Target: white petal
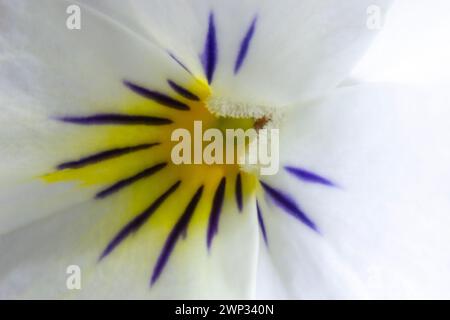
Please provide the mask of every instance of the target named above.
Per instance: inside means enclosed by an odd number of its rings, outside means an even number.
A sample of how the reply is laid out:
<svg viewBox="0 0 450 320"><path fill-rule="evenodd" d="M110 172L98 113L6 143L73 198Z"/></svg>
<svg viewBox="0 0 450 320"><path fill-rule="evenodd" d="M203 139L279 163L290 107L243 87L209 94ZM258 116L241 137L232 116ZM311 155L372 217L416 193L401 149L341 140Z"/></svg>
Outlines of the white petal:
<svg viewBox="0 0 450 320"><path fill-rule="evenodd" d="M2 2L2 12L5 17L2 26L2 49L4 62L2 64L2 95L10 93L6 90L11 88L40 100L39 104L32 107L30 111L40 111L44 108L47 112L64 111L92 111L105 105L115 108L128 90L121 84L123 79L145 82L151 89L167 89L166 79L176 77L178 81L190 80L190 76L164 51L120 25L107 16L81 5L81 30L70 30L66 28L67 8L68 3L64 1L44 1L39 5L32 1L25 1L14 3ZM38 31L36 25L44 21Z"/></svg>
<svg viewBox="0 0 450 320"><path fill-rule="evenodd" d="M370 297L381 298L441 298L450 296L447 271L450 265L448 229L450 225L450 184L450 151L448 147L450 113L446 105L448 93L426 93L414 88L399 90L383 86L344 87L327 99L304 107L289 116L280 133L284 137L280 154L284 156L283 163L312 171L329 179L337 184L336 188L303 182L283 171L278 176L265 179L273 186L294 197L297 203L316 224L320 231L319 235L272 204L266 214L270 253L273 265L279 270L281 280L291 297L324 298Z"/></svg>
<svg viewBox="0 0 450 320"><path fill-rule="evenodd" d="M85 7L95 11L112 19L116 23L120 24L124 28L128 29L133 32L138 36L143 37L148 37L148 32L143 24L137 18L137 12L135 11L133 6L131 6L129 1L113 0L77 0L77 3L81 3Z"/></svg>
<svg viewBox="0 0 450 320"><path fill-rule="evenodd" d="M136 82L152 89L166 92L170 89L166 79L175 79L183 84L191 81L191 76L182 68L163 50L103 14L81 5L81 30L66 29L67 9L71 2L45 0L38 2L25 0L21 1L0 1L1 22L0 27L0 149L3 157L0 171L2 199L10 199L8 204L3 203L0 217L1 233L26 222L37 219L61 208L57 201L65 191L57 187L55 193L49 192L48 196L34 203L17 200L26 193L44 195L41 191L33 189L33 179L52 170L58 161L77 158L98 148L98 140L81 140L79 127L58 123L50 118L65 115L89 115L97 112L110 113L118 112L137 96L122 84L124 79ZM74 195L72 203L64 196L64 203L68 206L79 201L80 197ZM69 146L67 142L71 137L75 144ZM20 192L20 184L28 184Z"/></svg>
<svg viewBox="0 0 450 320"><path fill-rule="evenodd" d="M259 1L255 0L239 1L215 1L197 0L195 1L135 1L142 16L142 23L148 25L148 30L162 45L176 54L196 73L201 72L199 56L203 51L206 35L208 31L208 20L210 13L214 14L217 43L217 67L213 77L213 87L217 96L244 104L249 103L272 107L287 104L322 94L335 86L348 75L350 69L358 60L371 39L377 33L367 27L367 10L369 6L378 5L382 14L390 1L371 1L351 0L338 5L332 0ZM255 16L257 19L254 34L250 42L245 60L236 76L234 71L241 44Z"/></svg>
<svg viewBox="0 0 450 320"><path fill-rule="evenodd" d="M433 0L425 2L418 0L396 0L389 11L388 18L379 35L364 58L358 64L352 72L355 77L373 82L387 81L393 83L425 85L431 84L445 86L450 82L450 63L447 58L450 54L450 44L442 39L450 38L450 23L447 14L450 9L450 2L443 0Z"/></svg>
<svg viewBox="0 0 450 320"><path fill-rule="evenodd" d="M254 294L258 246L258 231L253 207L241 214L227 209L222 213L218 233L209 253L206 246L206 229L202 226L193 224L188 228L187 237L179 239L159 279L150 287L150 280L154 266L168 234L168 226L160 223L166 215L180 216L181 212L174 211L181 199L177 197L177 201L168 202L168 207L151 217L143 227L120 244L110 255L98 262L99 256L113 237L124 225L124 211L127 205L119 201L94 202L77 206L71 209L0 237L0 253L8 258L0 261L0 298L78 298L133 299L162 298L175 299L252 298ZM81 269L81 290L70 290L65 286L69 275L66 271L69 265L78 265Z"/></svg>

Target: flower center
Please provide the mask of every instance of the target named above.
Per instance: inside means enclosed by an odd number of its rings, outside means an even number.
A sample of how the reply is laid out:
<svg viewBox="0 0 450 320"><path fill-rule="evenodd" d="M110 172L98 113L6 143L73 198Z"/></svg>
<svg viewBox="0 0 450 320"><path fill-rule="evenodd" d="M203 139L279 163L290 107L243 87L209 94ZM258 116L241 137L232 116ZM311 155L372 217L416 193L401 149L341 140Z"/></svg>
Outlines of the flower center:
<svg viewBox="0 0 450 320"><path fill-rule="evenodd" d="M267 129L262 128L269 122L268 117L263 117L259 119L247 118L237 118L212 115L204 104L201 108L200 115L191 119L184 119L184 122L172 132L171 137L172 144L171 159L172 163L179 165L193 164L199 165L204 163L208 165L216 165L247 166L265 164L260 160L272 159L267 156L279 152L272 147L269 154L263 154L264 159L259 156L265 151L269 151L267 148L268 141Z"/></svg>
<svg viewBox="0 0 450 320"><path fill-rule="evenodd" d="M90 187L94 188L93 198L97 201L110 201L111 214L106 217L100 229L110 237L99 255L101 260L112 254L125 242L131 243L137 239L128 236L147 226L149 232L156 231L164 236L160 243L151 243L157 250L150 283L154 284L160 276L178 241L188 233L188 228L206 232L206 246L209 250L219 229L219 220L222 213L233 214L246 210L255 211L264 241L268 242L261 206L269 197L275 204L313 230L318 230L315 224L301 209L289 195L258 179L260 161L254 165L240 162L242 154L251 158L259 159L261 147L271 145L271 154L279 152L272 147L273 137L267 138L267 129L277 129L280 117L276 109L262 105L239 102L212 94L210 86L218 59L217 40L213 13L210 13L204 49L201 58L205 73L206 80L193 78L192 84L180 84L168 78L166 90L159 92L142 84L127 80L123 81L128 93L118 104L124 107L116 112L102 112L85 115L63 115L56 119L65 123L84 127L76 138L71 135L66 158L56 165L55 171L42 177L45 182L78 181L81 187ZM241 44L233 71L236 75L243 66L256 25L256 16L251 22ZM332 186L332 182L309 171L295 167L284 167L288 172L304 181ZM195 158L195 151L209 148L211 158L219 158L217 152L226 152L221 161L204 161L204 151L197 162ZM183 158L185 153L194 154L194 160L189 163L174 161L174 150ZM186 147L179 147L181 139L174 137L174 132L184 132L190 137ZM244 132L244 140L234 136L230 140L224 139L228 133L237 131ZM118 229L108 230L112 216L121 223ZM173 55L168 54L189 73L189 69ZM245 131L255 132L253 137L245 137ZM229 148L232 152L231 161L225 161L228 155ZM202 129L198 138L198 124ZM238 140L230 146L226 142ZM110 105L101 107L110 111ZM256 140L258 149L253 149ZM226 203L226 212L221 212Z"/></svg>

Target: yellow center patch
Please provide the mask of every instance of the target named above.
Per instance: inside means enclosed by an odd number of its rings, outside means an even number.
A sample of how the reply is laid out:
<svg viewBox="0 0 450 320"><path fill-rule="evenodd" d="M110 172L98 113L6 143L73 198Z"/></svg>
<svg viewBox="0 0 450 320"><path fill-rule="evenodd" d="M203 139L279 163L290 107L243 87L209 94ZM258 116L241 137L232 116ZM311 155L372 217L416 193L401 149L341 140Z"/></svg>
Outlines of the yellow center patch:
<svg viewBox="0 0 450 320"><path fill-rule="evenodd" d="M136 176L155 165L166 164L163 168L152 174L135 180L99 201L106 201L113 197L121 202L121 212L117 212L116 217L125 225L148 208L150 204L175 183L181 181L180 187L165 202L153 213L151 225L163 229L166 234L170 232L182 214L195 192L200 186L204 186L202 196L188 225L207 226L216 191L222 178L226 179L224 201L236 201L237 193L238 175L240 176L243 199L253 196L257 180L255 176L242 172L238 164L174 164L171 159L171 152L176 142L171 141L171 134L175 129L183 128L194 134L193 129L194 121L201 121L204 129L216 128L222 131L232 128L248 129L255 125L255 120L217 117L208 110L206 103L212 91L205 81L197 80L186 89L199 98L197 102L177 94L169 96L189 106L190 110L177 110L132 92L120 103L125 107L120 111L122 115L160 117L172 120L171 124L156 126L142 124L130 125L117 124L97 125L87 125L81 128L80 137L72 143L79 152L81 159L110 150L120 150L134 146L156 144L150 147L140 149L96 161L92 161L85 165L71 168L63 168L41 177L44 181L51 183L73 181L80 187L91 187L97 193L109 187ZM69 161L74 159L59 159L63 161ZM240 210L237 202L236 211ZM125 203L126 210L122 210Z"/></svg>

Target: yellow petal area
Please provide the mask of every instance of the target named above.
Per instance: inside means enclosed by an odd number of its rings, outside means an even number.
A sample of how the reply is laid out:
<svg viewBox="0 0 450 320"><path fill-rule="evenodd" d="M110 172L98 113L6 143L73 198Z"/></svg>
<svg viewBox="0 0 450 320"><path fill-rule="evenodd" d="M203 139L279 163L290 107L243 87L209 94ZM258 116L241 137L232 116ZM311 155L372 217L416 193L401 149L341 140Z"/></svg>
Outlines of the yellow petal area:
<svg viewBox="0 0 450 320"><path fill-rule="evenodd" d="M95 201L111 201L111 204L120 202L120 206L111 205L111 209L114 213L108 215L100 225L92 226L94 228L100 228L113 235L121 229L107 231L110 225L117 226L117 223L107 223L112 216L123 226L145 210L159 197L175 183L181 181L180 187L167 199L142 227L138 232L150 232L156 228L162 234L168 235L180 217L196 191L200 186L204 186L202 197L190 221L189 226L195 225L197 230L205 230L205 249L206 247L206 230L215 193L221 179L226 178L225 201L235 203L236 215L238 211L235 190L237 174L241 174L243 200L253 198L257 180L255 176L241 171L238 164L186 164L176 165L171 160L171 151L176 142L171 142L171 133L178 128L188 129L193 137L194 121L202 121L203 130L210 128L217 128L223 131L228 128L252 128L255 124L255 119L241 119L217 117L208 110L206 102L212 93L210 88L205 81L197 79L187 87L189 91L199 97L200 101L189 100L175 93L171 97L189 105L190 111L184 111L168 108L131 91L120 103L123 107L121 113L127 115L141 115L167 118L173 121L173 124L159 126L137 125L79 125L80 134L76 138L72 137L68 138L67 144L80 158L115 148L122 148L141 144L156 143L161 144L150 148L130 153L75 169L57 170L41 177L46 183L74 181L79 188L92 188L94 198L96 193L122 180L135 175L140 172L159 163L166 162L167 166L153 175L138 180L103 199ZM55 165L77 159L70 158L66 159L55 159ZM104 106L104 113L108 113L108 106ZM162 250L160 246L152 249ZM126 245L126 240L120 246Z"/></svg>

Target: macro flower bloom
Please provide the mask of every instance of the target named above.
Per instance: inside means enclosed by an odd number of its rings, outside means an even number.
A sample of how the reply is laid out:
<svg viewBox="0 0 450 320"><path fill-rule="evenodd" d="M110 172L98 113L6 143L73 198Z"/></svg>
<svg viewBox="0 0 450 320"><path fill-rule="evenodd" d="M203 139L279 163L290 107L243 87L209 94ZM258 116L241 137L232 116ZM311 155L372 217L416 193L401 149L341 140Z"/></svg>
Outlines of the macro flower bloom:
<svg viewBox="0 0 450 320"><path fill-rule="evenodd" d="M385 12L389 0L348 0L341 4L331 0L263 1L77 1L81 11L81 30L66 29L67 8L72 2L59 0L0 2L0 119L1 177L0 248L0 297L18 298L346 298L416 296L445 292L441 276L449 263L447 255L435 255L442 247L442 229L449 219L443 209L449 207L448 187L440 182L449 177L446 116L441 109L444 100L397 89L384 85L345 85L346 78L375 35L366 25L368 5L376 5ZM194 121L202 121L204 127L220 129L277 128L280 134L280 170L275 176L261 176L252 169L236 164L175 164L171 162L171 132L180 127L192 132ZM81 289L67 289L67 267L75 265L81 269ZM427 277L416 278L425 269Z"/></svg>

